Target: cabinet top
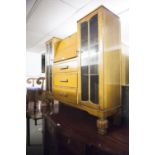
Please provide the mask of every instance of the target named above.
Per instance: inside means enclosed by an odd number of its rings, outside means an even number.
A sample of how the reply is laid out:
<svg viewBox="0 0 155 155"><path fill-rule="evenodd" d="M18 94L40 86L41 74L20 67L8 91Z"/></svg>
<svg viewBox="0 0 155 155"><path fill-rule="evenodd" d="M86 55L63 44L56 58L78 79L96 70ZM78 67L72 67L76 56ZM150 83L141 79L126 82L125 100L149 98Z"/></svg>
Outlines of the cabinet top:
<svg viewBox="0 0 155 155"><path fill-rule="evenodd" d="M46 40L46 44L49 44L56 40L61 40L61 39L57 37L53 37L47 41Z"/></svg>
<svg viewBox="0 0 155 155"><path fill-rule="evenodd" d="M112 14L117 18L119 18L119 16L118 16L111 11L109 9L102 5L101 5L95 9L83 17L78 20L77 23L79 22L88 16L95 12L100 10L103 11L105 10Z"/></svg>

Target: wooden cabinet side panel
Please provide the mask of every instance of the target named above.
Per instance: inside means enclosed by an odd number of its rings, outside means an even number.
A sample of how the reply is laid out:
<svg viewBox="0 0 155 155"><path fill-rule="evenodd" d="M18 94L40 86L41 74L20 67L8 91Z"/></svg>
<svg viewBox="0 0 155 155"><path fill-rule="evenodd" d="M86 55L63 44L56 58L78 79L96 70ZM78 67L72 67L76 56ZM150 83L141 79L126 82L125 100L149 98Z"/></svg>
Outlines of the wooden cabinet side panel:
<svg viewBox="0 0 155 155"><path fill-rule="evenodd" d="M103 62L104 64L103 70L104 78L104 89L103 93L104 97L104 108L107 109L112 109L116 107L120 106L121 102L121 40L120 23L119 18L107 10L105 8L104 12L103 23L103 29L104 39L103 37L104 44L103 42L104 50Z"/></svg>

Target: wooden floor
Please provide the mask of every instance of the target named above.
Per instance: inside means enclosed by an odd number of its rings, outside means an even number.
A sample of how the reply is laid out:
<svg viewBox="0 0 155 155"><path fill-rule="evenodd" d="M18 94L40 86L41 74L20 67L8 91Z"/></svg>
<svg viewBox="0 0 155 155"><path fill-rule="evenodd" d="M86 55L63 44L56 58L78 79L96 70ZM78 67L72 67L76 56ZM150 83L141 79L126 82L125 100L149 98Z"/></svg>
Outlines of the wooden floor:
<svg viewBox="0 0 155 155"><path fill-rule="evenodd" d="M76 142L75 149L74 147L72 141L70 147L68 147L68 145L60 143L62 144L60 145L65 145L70 149L71 149L71 152L74 152L74 149L76 150L76 147L79 147L79 151L81 149L80 147L81 143L91 147L91 149L88 149L87 154L91 155L93 151L100 150L98 154L103 154L103 151L105 154L112 155L128 155L129 153L129 132L128 125L124 124L118 127L114 126L110 126L107 134L103 136L98 134L97 132L96 123L96 118L91 116L87 113L84 112L80 110L80 111L74 108L71 108L67 106L62 106L64 107L60 109L59 113L54 115L48 116L45 117L47 125L48 126L54 122L55 126L59 125L57 128L58 137L59 141L63 141L65 138L69 137L75 141L73 142L77 141Z"/></svg>

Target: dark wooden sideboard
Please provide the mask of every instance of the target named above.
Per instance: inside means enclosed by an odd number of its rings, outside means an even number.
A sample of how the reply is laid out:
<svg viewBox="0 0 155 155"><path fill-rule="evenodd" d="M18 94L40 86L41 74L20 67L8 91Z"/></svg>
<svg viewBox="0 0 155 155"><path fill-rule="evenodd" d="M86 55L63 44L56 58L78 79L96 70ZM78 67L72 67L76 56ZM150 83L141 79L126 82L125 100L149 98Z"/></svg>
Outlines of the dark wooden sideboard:
<svg viewBox="0 0 155 155"><path fill-rule="evenodd" d="M128 155L129 153L129 130L127 125L115 126L110 126L107 134L103 136L97 133L96 122L96 118L91 116L85 112L67 106L61 105L59 109L59 113L50 115L45 115L44 118L43 136L44 146L44 155Z"/></svg>

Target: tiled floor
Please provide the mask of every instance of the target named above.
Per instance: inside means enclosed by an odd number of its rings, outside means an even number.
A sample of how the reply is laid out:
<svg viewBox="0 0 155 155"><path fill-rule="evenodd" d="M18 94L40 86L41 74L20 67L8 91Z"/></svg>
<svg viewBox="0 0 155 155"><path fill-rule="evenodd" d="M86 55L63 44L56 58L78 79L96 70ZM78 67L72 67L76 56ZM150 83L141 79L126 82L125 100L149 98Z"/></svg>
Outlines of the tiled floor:
<svg viewBox="0 0 155 155"><path fill-rule="evenodd" d="M43 155L42 139L42 121L41 119L37 121L37 125L36 126L34 120L30 119L30 146L27 146L26 149L26 155Z"/></svg>

